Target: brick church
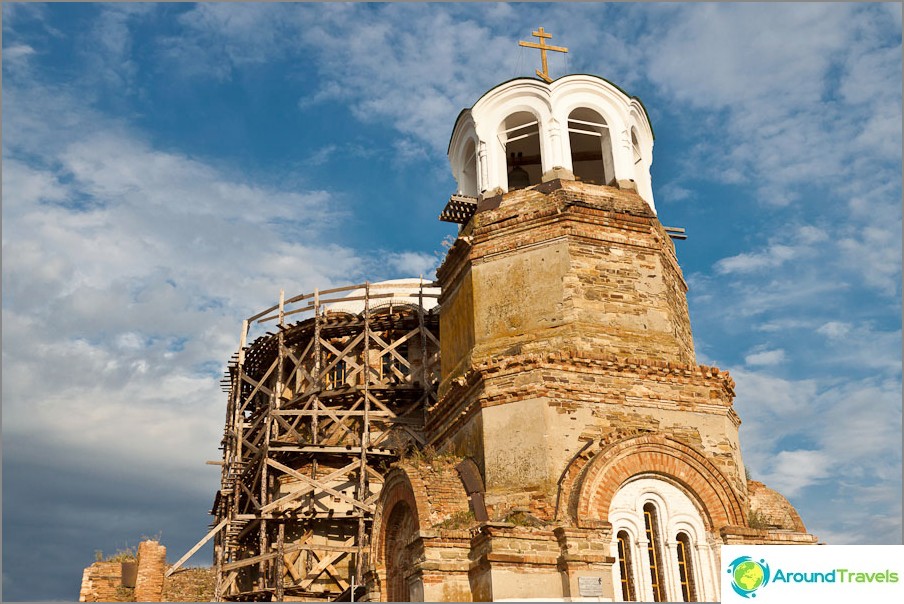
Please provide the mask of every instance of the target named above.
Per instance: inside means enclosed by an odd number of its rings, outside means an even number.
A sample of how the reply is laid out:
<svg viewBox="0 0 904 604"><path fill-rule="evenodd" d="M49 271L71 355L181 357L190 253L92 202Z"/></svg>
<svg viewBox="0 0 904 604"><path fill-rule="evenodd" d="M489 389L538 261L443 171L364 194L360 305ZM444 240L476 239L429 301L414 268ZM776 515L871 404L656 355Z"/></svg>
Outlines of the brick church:
<svg viewBox="0 0 904 604"><path fill-rule="evenodd" d="M657 217L650 175L654 135L644 106L612 83L594 75L569 75L550 81L544 65L540 78L519 78L495 86L457 116L448 152L457 187L440 218L459 224L458 234L433 283L399 281L294 296L249 319L224 383L230 397L224 441L223 485L214 503L218 600L349 598L387 601L484 601L514 599L648 601L718 601L720 544L815 544L786 498L746 476L737 434L740 420L733 408L734 382L725 371L696 363L684 281L672 239L678 230L664 228ZM275 321L279 329L246 343L249 323ZM284 317L303 310L308 318L289 324Z"/></svg>

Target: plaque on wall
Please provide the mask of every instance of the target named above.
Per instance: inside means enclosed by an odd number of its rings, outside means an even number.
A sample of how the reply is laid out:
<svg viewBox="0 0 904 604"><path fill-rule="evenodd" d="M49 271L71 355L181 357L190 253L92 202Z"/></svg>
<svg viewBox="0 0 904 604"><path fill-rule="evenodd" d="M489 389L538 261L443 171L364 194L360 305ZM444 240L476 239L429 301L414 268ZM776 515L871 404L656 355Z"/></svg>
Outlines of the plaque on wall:
<svg viewBox="0 0 904 604"><path fill-rule="evenodd" d="M602 577L578 577L580 596L586 597L595 596L603 596Z"/></svg>

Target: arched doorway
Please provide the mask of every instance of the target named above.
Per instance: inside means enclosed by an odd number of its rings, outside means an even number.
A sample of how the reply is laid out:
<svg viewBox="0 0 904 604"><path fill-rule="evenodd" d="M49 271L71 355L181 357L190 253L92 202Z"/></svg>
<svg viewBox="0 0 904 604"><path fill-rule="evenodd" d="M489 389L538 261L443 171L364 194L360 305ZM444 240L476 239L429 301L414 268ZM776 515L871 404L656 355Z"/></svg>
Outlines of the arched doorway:
<svg viewBox="0 0 904 604"><path fill-rule="evenodd" d="M409 602L412 598L408 577L408 573L412 566L413 557L410 546L418 535L417 526L413 512L406 502L402 501L394 506L386 521L384 549L386 572L386 592L388 601L397 602Z"/></svg>

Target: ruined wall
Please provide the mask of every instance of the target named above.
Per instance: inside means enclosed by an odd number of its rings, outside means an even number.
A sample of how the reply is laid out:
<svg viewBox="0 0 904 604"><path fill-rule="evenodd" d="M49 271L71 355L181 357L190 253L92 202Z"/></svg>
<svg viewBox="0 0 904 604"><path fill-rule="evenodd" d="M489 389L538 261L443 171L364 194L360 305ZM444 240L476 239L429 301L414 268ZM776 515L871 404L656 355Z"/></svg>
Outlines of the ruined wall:
<svg viewBox="0 0 904 604"><path fill-rule="evenodd" d="M166 547L155 541L148 540L140 543L138 549L138 574L134 594L136 601L149 602L161 601L163 592L164 574L167 568L166 561Z"/></svg>
<svg viewBox="0 0 904 604"><path fill-rule="evenodd" d="M215 574L213 568L195 568L181 569L169 577L163 578L167 569L166 558L166 547L153 540L146 540L140 543L135 557L125 556L126 563L137 564L137 575L132 583L124 579L124 568L122 560L97 562L84 569L79 598L79 602L181 602L212 601L214 594Z"/></svg>
<svg viewBox="0 0 904 604"><path fill-rule="evenodd" d="M129 601L133 601L132 589L125 588L122 584L122 562L96 562L90 566L84 569L79 598L79 602Z"/></svg>

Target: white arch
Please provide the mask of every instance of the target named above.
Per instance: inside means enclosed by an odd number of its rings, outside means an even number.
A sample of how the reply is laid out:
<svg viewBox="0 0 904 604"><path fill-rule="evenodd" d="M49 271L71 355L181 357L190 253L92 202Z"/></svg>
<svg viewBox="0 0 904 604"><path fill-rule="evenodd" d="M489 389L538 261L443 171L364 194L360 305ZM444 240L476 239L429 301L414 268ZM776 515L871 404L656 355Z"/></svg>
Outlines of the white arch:
<svg viewBox="0 0 904 604"><path fill-rule="evenodd" d="M631 97L604 79L589 75L577 74L564 77L549 84L536 79L520 78L506 82L488 91L471 108L461 112L454 129L448 152L453 172L461 189L464 157L464 140L476 135L480 158L479 167L481 193L492 194L507 190L507 176L505 150L498 140L499 125L509 116L520 111L527 111L538 117L543 175L545 179L574 177L568 133L568 115L578 107L590 109L602 116L608 126L611 139L614 179L623 186L633 181L638 193L655 212L649 169L652 162L653 134L644 108L636 98ZM636 167L632 157L631 130L635 131L643 161Z"/></svg>
<svg viewBox="0 0 904 604"><path fill-rule="evenodd" d="M665 596L668 601L680 601L682 597L677 561L677 536L680 531L686 533L692 546L689 552L698 599L705 601L717 600L720 594L716 586L717 575L713 571L714 553L711 548L704 522L697 505L685 491L661 477L650 475L641 475L624 484L613 497L608 514L614 537L623 529L632 537L632 558L635 578L634 590L639 599L651 601L653 597L643 511L646 504L651 503L656 507L661 533L661 551L665 581ZM613 585L620 585L620 570L617 564L613 566ZM613 538L610 555L617 558L617 539Z"/></svg>

